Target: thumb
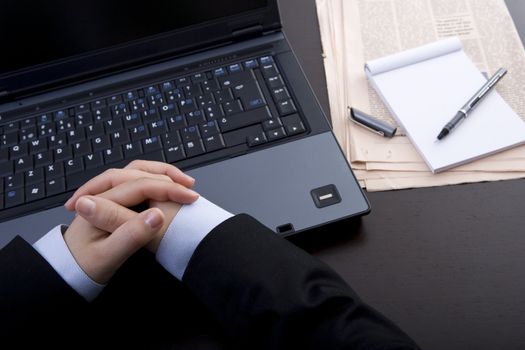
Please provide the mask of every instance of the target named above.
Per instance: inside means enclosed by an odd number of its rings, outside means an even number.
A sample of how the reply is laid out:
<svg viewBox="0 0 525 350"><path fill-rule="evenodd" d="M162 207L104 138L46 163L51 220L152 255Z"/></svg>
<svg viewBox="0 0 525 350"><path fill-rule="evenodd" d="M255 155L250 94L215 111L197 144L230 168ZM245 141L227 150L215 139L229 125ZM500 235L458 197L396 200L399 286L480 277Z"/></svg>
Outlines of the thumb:
<svg viewBox="0 0 525 350"><path fill-rule="evenodd" d="M131 255L151 241L163 226L165 218L163 213L160 209L152 208L138 214L120 226L104 240L105 250L108 256L114 258L113 265L116 269L128 259Z"/></svg>

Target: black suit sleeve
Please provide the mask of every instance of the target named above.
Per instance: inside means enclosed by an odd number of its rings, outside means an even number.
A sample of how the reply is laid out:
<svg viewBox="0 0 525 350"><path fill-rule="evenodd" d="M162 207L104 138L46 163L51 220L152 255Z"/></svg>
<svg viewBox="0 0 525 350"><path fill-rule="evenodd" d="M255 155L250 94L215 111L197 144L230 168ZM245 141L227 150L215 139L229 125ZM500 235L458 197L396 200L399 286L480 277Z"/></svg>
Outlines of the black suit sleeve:
<svg viewBox="0 0 525 350"><path fill-rule="evenodd" d="M24 333L26 339L41 334L56 334L58 329L64 330L62 326L70 320L70 315L80 313L87 304L55 271L41 255L29 244L20 237L16 237L0 251L0 316L1 320L0 339L5 339L9 337L18 337Z"/></svg>
<svg viewBox="0 0 525 350"><path fill-rule="evenodd" d="M229 334L239 345L275 349L418 349L417 345L393 323L361 301L352 289L328 266L276 235L254 219L246 215L238 215L226 221L214 229L200 244L191 259L182 281L207 306Z"/></svg>

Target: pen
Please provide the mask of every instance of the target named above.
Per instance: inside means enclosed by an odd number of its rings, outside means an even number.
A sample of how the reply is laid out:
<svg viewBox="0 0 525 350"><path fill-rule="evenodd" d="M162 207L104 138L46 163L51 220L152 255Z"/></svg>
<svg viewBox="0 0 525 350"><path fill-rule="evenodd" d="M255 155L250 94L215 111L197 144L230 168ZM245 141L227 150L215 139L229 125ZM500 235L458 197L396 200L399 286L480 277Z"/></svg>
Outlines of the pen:
<svg viewBox="0 0 525 350"><path fill-rule="evenodd" d="M357 109L348 107L349 117L351 120L373 132L385 137L393 137L397 129L397 128L392 126Z"/></svg>
<svg viewBox="0 0 525 350"><path fill-rule="evenodd" d="M438 141L442 139L446 136L465 119L468 115L477 105L491 90L496 84L507 72L507 69L501 68L478 90L456 114L443 128L437 137Z"/></svg>

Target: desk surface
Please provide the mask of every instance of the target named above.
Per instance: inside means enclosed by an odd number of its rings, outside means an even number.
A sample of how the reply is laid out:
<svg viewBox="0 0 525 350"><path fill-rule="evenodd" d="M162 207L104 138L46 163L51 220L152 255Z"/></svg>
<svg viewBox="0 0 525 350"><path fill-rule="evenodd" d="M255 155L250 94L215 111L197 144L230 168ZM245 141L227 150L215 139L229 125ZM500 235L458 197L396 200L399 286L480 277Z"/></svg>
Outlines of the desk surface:
<svg viewBox="0 0 525 350"><path fill-rule="evenodd" d="M509 181L374 193L367 194L373 207L371 214L363 218L358 227L348 227L347 235L340 235L324 242L306 245L307 249L336 269L365 300L397 323L425 349L525 349L525 206L525 180ZM281 0L281 10L285 31L324 109L328 112L328 102L314 0ZM517 0L508 0L507 3L523 38L525 34L525 2Z"/></svg>

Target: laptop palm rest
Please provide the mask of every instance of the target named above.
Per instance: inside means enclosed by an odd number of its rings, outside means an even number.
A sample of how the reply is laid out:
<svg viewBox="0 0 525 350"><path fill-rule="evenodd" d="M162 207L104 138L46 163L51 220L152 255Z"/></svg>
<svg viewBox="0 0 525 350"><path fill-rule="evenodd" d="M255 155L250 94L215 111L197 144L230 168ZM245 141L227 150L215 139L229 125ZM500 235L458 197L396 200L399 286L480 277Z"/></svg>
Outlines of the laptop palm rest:
<svg viewBox="0 0 525 350"><path fill-rule="evenodd" d="M250 214L274 231L281 231L276 228L292 228L297 232L343 218L366 213L369 209L369 205L351 171L332 133L327 132L267 149L192 170L187 173L196 179L195 189L208 199L235 214L242 213ZM335 185L340 198L339 202L319 208L316 204L311 191L329 185ZM329 194L321 194L320 197L330 201Z"/></svg>

